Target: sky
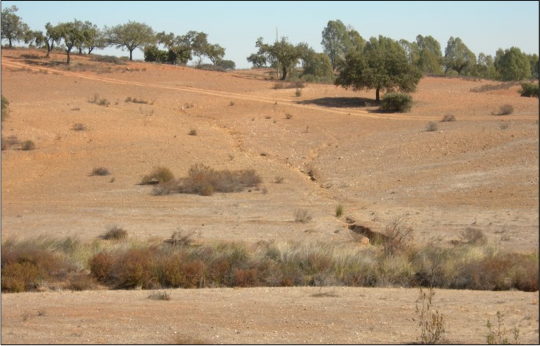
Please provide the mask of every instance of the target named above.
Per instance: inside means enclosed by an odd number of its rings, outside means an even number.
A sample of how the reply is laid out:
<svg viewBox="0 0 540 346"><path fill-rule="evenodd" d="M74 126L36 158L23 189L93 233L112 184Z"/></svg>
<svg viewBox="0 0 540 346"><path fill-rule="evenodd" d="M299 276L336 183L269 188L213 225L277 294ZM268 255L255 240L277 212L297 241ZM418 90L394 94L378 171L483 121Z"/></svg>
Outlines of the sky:
<svg viewBox="0 0 540 346"><path fill-rule="evenodd" d="M33 30L43 30L47 21L54 25L75 20L89 21L100 27L111 27L131 21L142 22L152 27L155 32L172 32L176 35L183 35L192 30L207 33L209 43L217 43L226 49L225 59L234 61L237 68L251 68L246 58L257 51L255 45L256 39L263 36L264 42L271 43L276 40L276 29L280 38L284 36L293 44L304 42L318 52L322 52L322 31L330 20L339 20L357 30L364 39L381 35L397 40L415 41L417 35L432 36L439 41L443 55L449 37L459 37L477 55L481 53L494 56L498 48L507 49L514 46L529 54L539 54L539 1L512 1L442 2L410 1L405 2L359 1L354 2L328 1L305 2L295 1L262 2L246 1L180 1L168 2L156 1L108 2L86 1L1 1L2 9L14 5L19 8L17 14ZM129 57L129 52L114 48L108 48L94 53ZM143 52L137 49L134 53L134 59L143 59Z"/></svg>

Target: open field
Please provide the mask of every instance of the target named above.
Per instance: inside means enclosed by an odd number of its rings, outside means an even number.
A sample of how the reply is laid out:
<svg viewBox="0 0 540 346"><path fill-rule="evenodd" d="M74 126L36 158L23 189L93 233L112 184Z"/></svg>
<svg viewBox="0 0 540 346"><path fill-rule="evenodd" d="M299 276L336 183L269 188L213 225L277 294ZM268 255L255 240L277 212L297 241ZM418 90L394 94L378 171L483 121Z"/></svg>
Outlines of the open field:
<svg viewBox="0 0 540 346"><path fill-rule="evenodd" d="M415 229L415 243L451 246L469 226L482 230L489 242L506 251L528 253L538 251L539 206L538 99L518 96L519 86L477 93L469 91L494 81L428 77L421 80L412 111L405 114L380 114L372 103L376 92L352 92L331 85L307 84L298 98L294 89L276 89L265 71L208 72L182 67L129 62L125 65L99 63L74 54L70 69L61 63L66 56L53 54L51 60L42 58L44 52L28 50L2 50L2 93L9 101L10 115L2 124L2 139L14 136L20 141L32 140L37 148L25 152L15 145L2 151L2 239L71 236L90 242L96 239L113 223L128 231L129 237L141 240L167 239L177 230L193 232L197 244L219 240L255 242L274 240L352 242L345 218L379 232L399 216ZM418 290L394 288L324 288L325 292L335 292L335 297L312 297L320 288L280 288L170 290L171 302L148 300L149 291L40 292L2 295L2 343L176 343L175 333L210 343L405 343L417 340L414 305ZM447 317L449 343L485 343L486 323L499 310L506 313L509 328L519 325L524 343L538 343L538 293L437 290L436 305ZM190 166L200 163L218 170L255 170L263 183L234 193L214 193L211 197L190 194L152 195L153 186L138 184L156 166L167 166L177 178L186 177ZM295 210L305 209L312 219L295 223ZM505 104L513 105L513 115L493 115ZM108 169L108 176L90 175L98 166ZM440 122L448 113L455 116L455 122ZM436 122L436 131L425 131L429 122ZM343 215L336 218L336 206L343 205Z"/></svg>

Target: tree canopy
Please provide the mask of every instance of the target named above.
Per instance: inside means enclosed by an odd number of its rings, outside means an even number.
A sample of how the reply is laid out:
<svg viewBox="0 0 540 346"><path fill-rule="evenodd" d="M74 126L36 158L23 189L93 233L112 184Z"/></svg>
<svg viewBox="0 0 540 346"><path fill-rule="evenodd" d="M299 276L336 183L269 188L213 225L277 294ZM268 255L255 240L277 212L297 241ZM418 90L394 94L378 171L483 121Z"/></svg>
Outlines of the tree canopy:
<svg viewBox="0 0 540 346"><path fill-rule="evenodd" d="M470 68L474 65L476 61L476 57L474 53L465 45L459 37L450 37L445 50L444 65L445 63L445 74L450 70L455 70L460 76L465 69Z"/></svg>
<svg viewBox="0 0 540 346"><path fill-rule="evenodd" d="M256 55L263 56L271 63L277 63L282 72L281 80L285 80L288 74L297 64L301 56L303 46L294 46L293 44L289 43L286 37L282 37L280 41L275 42L273 45L265 44L262 38L259 38L256 43L256 47L260 49Z"/></svg>
<svg viewBox="0 0 540 346"><path fill-rule="evenodd" d="M151 27L145 24L131 21L122 25L118 25L108 30L107 29L108 41L110 44L122 49L126 48L130 53L130 60L132 60L132 53L137 48L144 49L145 45L150 45L156 43L156 37Z"/></svg>
<svg viewBox="0 0 540 346"><path fill-rule="evenodd" d="M365 41L356 30L347 27L339 20L332 21L330 20L322 33L322 39L321 43L323 47L323 51L329 56L333 69L336 69L340 61L342 61L347 53L353 51L357 51L362 49Z"/></svg>
<svg viewBox="0 0 540 346"><path fill-rule="evenodd" d="M28 26L25 24L19 16L15 14L18 10L18 6L11 6L3 9L1 13L1 39L7 39L9 43L9 48L13 48L13 41L19 41L24 40L25 36L25 32L29 30Z"/></svg>
<svg viewBox="0 0 540 346"><path fill-rule="evenodd" d="M408 92L415 91L417 85L422 75L418 68L408 63L406 52L397 41L381 36L378 39L373 37L367 42L362 52L351 52L346 55L344 60L338 67L339 75L334 84L347 88L351 87L353 90L372 89L376 89L376 101L380 101L380 90L384 90L387 92L397 90Z"/></svg>
<svg viewBox="0 0 540 346"><path fill-rule="evenodd" d="M522 53L520 49L515 47L512 47L503 51L500 49L497 53L495 60L495 66L499 75L501 80L508 81L519 81L527 78L531 78L531 70L530 61L526 54Z"/></svg>

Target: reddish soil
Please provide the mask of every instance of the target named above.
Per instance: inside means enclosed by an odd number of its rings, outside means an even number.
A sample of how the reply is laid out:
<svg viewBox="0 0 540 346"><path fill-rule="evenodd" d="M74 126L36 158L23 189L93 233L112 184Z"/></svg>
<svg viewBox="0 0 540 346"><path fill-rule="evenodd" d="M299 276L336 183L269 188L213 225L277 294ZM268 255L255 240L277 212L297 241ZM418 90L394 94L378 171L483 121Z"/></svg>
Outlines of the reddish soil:
<svg viewBox="0 0 540 346"><path fill-rule="evenodd" d="M10 102L10 117L2 123L2 136L34 141L37 149L27 152L12 147L2 151L2 240L10 238L76 236L85 241L95 240L111 224L121 225L133 239L167 238L178 229L194 231L200 241L216 240L323 239L327 241L350 241L345 216L378 232L399 216L416 230L416 242L449 245L468 227L481 228L490 242L504 249L521 252L538 251L539 99L519 97L518 87L479 93L469 91L493 81L427 77L420 82L410 114L384 114L362 104L373 100L375 91L355 92L330 85L308 84L297 98L294 89L275 90L263 71L208 72L183 67L136 63L117 65L93 62L86 57L74 56L70 72L61 64L51 67L50 60L65 61L65 55L53 55L51 60L42 58L43 51L2 50L2 93ZM176 333L211 343L377 343L414 342L418 335L413 317L417 290L381 288L373 289L335 288L336 297L311 297L319 289L307 288L172 290L170 302L148 300L146 291L49 292L2 295L2 343L172 343ZM455 343L485 343L486 323L499 310L507 314L509 328L519 325L523 342L538 343L538 293L449 291L439 290L436 296L436 307L447 315L449 341ZM196 162L218 169L255 169L264 181L259 188L209 197L186 195L152 196L152 187L137 184L154 166L166 165L180 178ZM294 209L307 209L313 219L306 224L294 222ZM493 116L505 103L514 106L513 115ZM93 167L108 167L110 176L89 176ZM88 102L96 93L111 102L107 107ZM334 210L339 203L344 206L344 216L336 219ZM124 102L127 97L148 100L151 104ZM454 114L456 122L440 122L445 114ZM425 131L428 122L437 122L437 131ZM71 130L75 123L85 124L86 131ZM274 183L276 176L284 177L282 184ZM194 128L197 136L187 135Z"/></svg>

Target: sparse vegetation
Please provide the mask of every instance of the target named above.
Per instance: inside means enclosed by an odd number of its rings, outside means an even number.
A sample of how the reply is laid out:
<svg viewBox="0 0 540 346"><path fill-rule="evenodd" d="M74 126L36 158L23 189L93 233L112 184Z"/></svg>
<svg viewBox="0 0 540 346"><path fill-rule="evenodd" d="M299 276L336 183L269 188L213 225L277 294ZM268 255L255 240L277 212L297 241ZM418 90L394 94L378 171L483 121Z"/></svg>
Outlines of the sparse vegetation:
<svg viewBox="0 0 540 346"><path fill-rule="evenodd" d="M311 220L312 218L308 211L305 209L296 209L294 212L294 214L295 222L306 223L306 222Z"/></svg>
<svg viewBox="0 0 540 346"><path fill-rule="evenodd" d="M197 130L193 129L191 129L188 134L188 135L193 136L197 136Z"/></svg>
<svg viewBox="0 0 540 346"><path fill-rule="evenodd" d="M92 98L87 102L95 104L102 106L108 107L110 104L110 103L107 99L103 98L100 98L100 95L96 93L95 93Z"/></svg>
<svg viewBox="0 0 540 346"><path fill-rule="evenodd" d="M503 122L499 123L499 128L502 130L506 130L510 128L511 124L510 122Z"/></svg>
<svg viewBox="0 0 540 346"><path fill-rule="evenodd" d="M95 167L97 168L93 168L92 173L91 171L90 176L105 176L110 174L110 171L105 167Z"/></svg>
<svg viewBox="0 0 540 346"><path fill-rule="evenodd" d="M21 146L21 150L26 151L34 150L36 147L35 143L34 142L30 140L25 140L27 141L22 142Z"/></svg>
<svg viewBox="0 0 540 346"><path fill-rule="evenodd" d="M297 88L295 92L295 96L297 97L301 97L302 95L302 90L298 88Z"/></svg>
<svg viewBox="0 0 540 346"><path fill-rule="evenodd" d="M343 206L342 204L338 204L336 207L335 213L336 217L340 218L343 214Z"/></svg>
<svg viewBox="0 0 540 346"><path fill-rule="evenodd" d="M514 82L505 82L507 83L489 84L483 85L479 87L472 88L470 91L472 92L479 93L490 91L501 90L506 90L510 88L519 84L520 83Z"/></svg>
<svg viewBox="0 0 540 346"><path fill-rule="evenodd" d="M86 130L86 126L84 124L80 123L77 123L72 126L72 130L77 131L84 131Z"/></svg>
<svg viewBox="0 0 540 346"><path fill-rule="evenodd" d="M489 331L488 335L486 337L487 344L492 345L506 345L513 344L515 345L520 343L519 340L520 330L515 326L512 331L513 339L511 342L506 335L508 332L504 326L504 315L499 311L497 311L497 324L495 327L488 318L487 325L486 325Z"/></svg>
<svg viewBox="0 0 540 346"><path fill-rule="evenodd" d="M177 231L176 231L172 234L170 239L166 240L166 243L168 243L174 246L190 246L192 242L192 236L196 233L192 232L185 232L181 230Z"/></svg>
<svg viewBox="0 0 540 346"><path fill-rule="evenodd" d="M420 287L420 295L416 303L416 311L418 315L418 323L420 327L420 344L435 344L440 341L445 331L445 323L444 316L437 310L433 311L432 309L433 305L432 300L435 294L433 288L430 288L429 293L425 293Z"/></svg>
<svg viewBox="0 0 540 346"><path fill-rule="evenodd" d="M429 122L426 126L425 130L427 131L425 132L433 132L438 130L438 128L437 123L433 122Z"/></svg>
<svg viewBox="0 0 540 346"><path fill-rule="evenodd" d="M284 177L282 176L277 176L274 178L274 182L277 184L279 184L283 183L284 179Z"/></svg>
<svg viewBox="0 0 540 346"><path fill-rule="evenodd" d="M229 106L234 106L235 104L235 102L234 101L230 101Z"/></svg>
<svg viewBox="0 0 540 346"><path fill-rule="evenodd" d="M119 226L117 225L113 225L108 227L107 231L102 237L102 239L107 240L123 240L127 238L128 234L128 232Z"/></svg>
<svg viewBox="0 0 540 346"><path fill-rule="evenodd" d="M461 233L461 236L464 242L468 244L475 245L485 245L487 242L487 238L483 232L483 231L477 228L468 227L466 230Z"/></svg>
<svg viewBox="0 0 540 346"><path fill-rule="evenodd" d="M446 114L442 119L441 122L452 122L456 121L456 119L454 115L450 114Z"/></svg>
<svg viewBox="0 0 540 346"><path fill-rule="evenodd" d="M148 297L149 299L154 300L159 300L170 301L171 299L171 295L164 291L162 292L155 291L157 292L152 292Z"/></svg>
<svg viewBox="0 0 540 346"><path fill-rule="evenodd" d="M170 169L166 167L162 166L158 166L153 169L150 174L143 176L140 185L152 185L162 183L167 183L174 180L174 175Z"/></svg>
<svg viewBox="0 0 540 346"><path fill-rule="evenodd" d="M404 113L410 111L412 107L412 102L413 104L412 98L409 94L397 93L388 93L383 96L380 109L386 112L397 112Z"/></svg>
<svg viewBox="0 0 540 346"><path fill-rule="evenodd" d="M286 119L292 119L293 117L293 115L289 113L288 112L285 116Z"/></svg>
<svg viewBox="0 0 540 346"><path fill-rule="evenodd" d="M130 102L138 104L148 104L150 103L151 105L155 102L149 102L149 101L142 99L133 98L129 96L123 101L126 102Z"/></svg>
<svg viewBox="0 0 540 346"><path fill-rule="evenodd" d="M9 112L8 105L9 107L9 102L2 94L1 97L1 121L4 121L7 117Z"/></svg>
<svg viewBox="0 0 540 346"><path fill-rule="evenodd" d="M498 116L508 115L512 114L514 111L514 109L512 105L507 104L502 106L501 105L499 112L497 113L491 113L494 115L500 115Z"/></svg>
<svg viewBox="0 0 540 346"><path fill-rule="evenodd" d="M100 284L113 288L130 288L141 287L145 289L250 286L333 286L337 285L376 287L383 285L398 285L402 287L437 287L449 289L500 290L516 289L531 292L537 291L539 286L538 252L531 254L506 253L486 245L461 244L457 246L441 248L432 245L420 247L408 246L390 256L385 255L385 246L371 246L359 247L354 243L273 241L251 244L236 242L209 242L202 245L193 246L182 241L189 233L182 233L165 242L142 242L135 240L113 241L99 240L84 244L72 238L58 240L43 238L21 241L6 240L2 245L2 292L19 292L36 290L47 280L49 287L66 287L70 284L91 287L93 282L85 284L80 270L85 268L90 270L90 276ZM170 246L172 239L180 239L181 246Z"/></svg>

